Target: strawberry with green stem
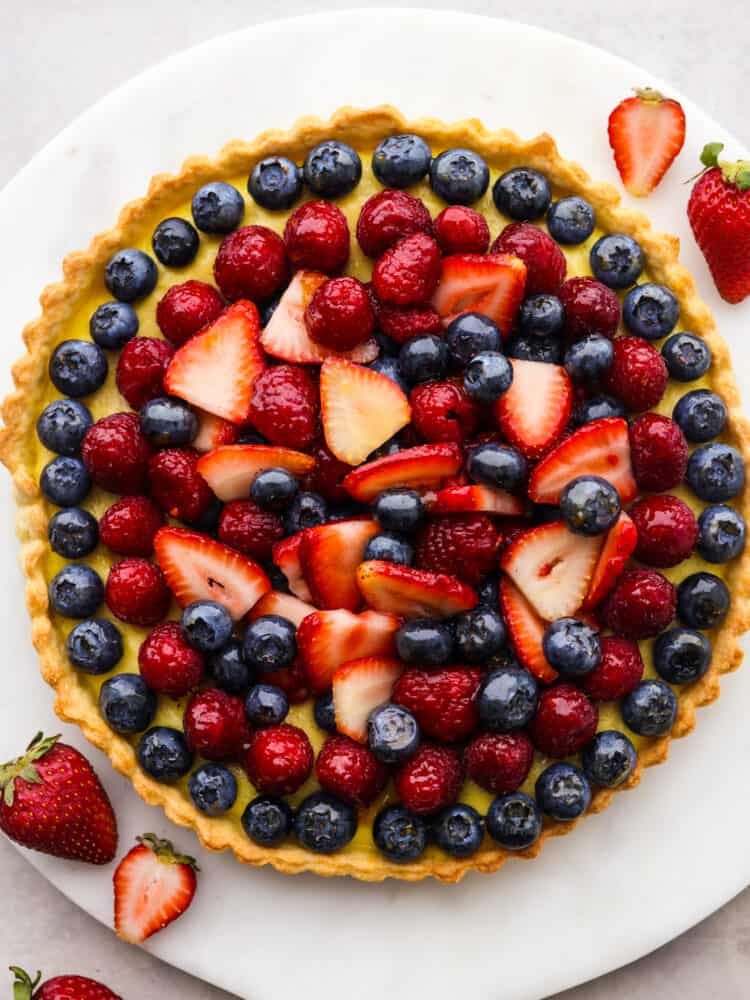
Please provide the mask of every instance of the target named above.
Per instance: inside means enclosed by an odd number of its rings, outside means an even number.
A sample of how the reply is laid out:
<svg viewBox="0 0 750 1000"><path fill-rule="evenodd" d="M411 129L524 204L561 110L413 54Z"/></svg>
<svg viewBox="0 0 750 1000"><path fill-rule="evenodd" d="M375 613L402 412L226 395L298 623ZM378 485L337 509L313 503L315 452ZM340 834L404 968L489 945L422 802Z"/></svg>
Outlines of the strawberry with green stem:
<svg viewBox="0 0 750 1000"><path fill-rule="evenodd" d="M63 975L41 982L41 972L37 972L36 977L32 980L28 973L16 966L11 966L10 970L15 976L13 984L13 1000L122 1000L121 997L102 984L89 978L77 975Z"/></svg>

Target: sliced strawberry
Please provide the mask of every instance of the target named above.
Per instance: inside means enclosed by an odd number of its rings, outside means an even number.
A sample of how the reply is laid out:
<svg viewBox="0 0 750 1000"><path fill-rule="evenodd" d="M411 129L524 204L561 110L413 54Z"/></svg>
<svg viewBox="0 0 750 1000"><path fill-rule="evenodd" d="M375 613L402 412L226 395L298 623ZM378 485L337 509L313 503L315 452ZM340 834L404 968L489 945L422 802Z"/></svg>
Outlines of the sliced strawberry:
<svg viewBox="0 0 750 1000"><path fill-rule="evenodd" d="M509 389L495 404L495 416L499 427L509 442L517 447L529 458L538 458L559 438L569 420L573 398L572 384L566 370L561 366L524 360L512 359L513 381Z"/></svg>
<svg viewBox="0 0 750 1000"><path fill-rule="evenodd" d="M322 365L320 379L320 394L323 430L327 446L338 459L350 465L359 465L373 451L411 421L411 407L405 394L390 378L373 370L339 358L329 358Z"/></svg>
<svg viewBox="0 0 750 1000"><path fill-rule="evenodd" d="M508 577L502 576L500 582L499 593L500 607L509 632L512 644L520 663L542 683L551 684L558 678L557 673L547 660L543 650L543 639L547 624L539 617L523 595L514 585Z"/></svg>
<svg viewBox="0 0 750 1000"><path fill-rule="evenodd" d="M275 544L272 550L272 560L285 576L292 594L304 602L313 603L312 595L303 573L300 558L300 550L304 532L299 532Z"/></svg>
<svg viewBox="0 0 750 1000"><path fill-rule="evenodd" d="M299 556L303 574L311 592L314 603L321 609L345 608L354 611L362 605L362 597L358 587L356 573L369 539L379 531L379 527L375 521L369 520L343 520L322 525L305 530L302 534Z"/></svg>
<svg viewBox="0 0 750 1000"><path fill-rule="evenodd" d="M303 601L293 595L278 591L269 591L261 597L248 616L248 621L252 621L259 617L267 615L278 615L290 621L297 627L306 616L316 610L314 606Z"/></svg>
<svg viewBox="0 0 750 1000"><path fill-rule="evenodd" d="M298 628L297 637L298 651L312 690L316 693L326 690L331 684L334 673L344 663L354 658L377 656L392 657L395 651L395 633L403 620L394 615L368 611L356 614L344 609L317 611L305 618Z"/></svg>
<svg viewBox="0 0 750 1000"><path fill-rule="evenodd" d="M597 537L588 537L572 533L563 522L556 521L534 527L515 538L502 555L501 567L510 577L543 619L550 621L573 615L582 605L602 547L602 540Z"/></svg>
<svg viewBox="0 0 750 1000"><path fill-rule="evenodd" d="M265 360L259 342L260 325L257 310L252 302L241 300L233 304L211 324L177 350L169 364L164 379L166 391L208 412L234 423L242 423L248 416L254 378L265 368Z"/></svg>
<svg viewBox="0 0 750 1000"><path fill-rule="evenodd" d="M596 475L604 478L617 488L623 506L633 500L639 492L632 472L627 421L620 418L605 418L584 425L563 441L536 466L531 475L529 485L529 496L534 502L557 504L565 486L573 479L582 475Z"/></svg>
<svg viewBox="0 0 750 1000"><path fill-rule="evenodd" d="M666 99L657 91L649 88L635 90L636 96L625 99L610 113L608 125L609 142L613 150L616 164L625 188L634 196L643 197L655 189L682 148L685 138L685 114L680 104L672 99Z"/></svg>
<svg viewBox="0 0 750 1000"><path fill-rule="evenodd" d="M343 479L343 486L353 498L363 502L369 502L375 499L383 490L396 487L408 487L414 489L437 487L445 480L457 474L463 463L463 455L460 447L452 442L421 445L379 458L356 468Z"/></svg>
<svg viewBox="0 0 750 1000"><path fill-rule="evenodd" d="M338 668L333 676L332 687L336 727L338 731L361 743L367 742L367 719L372 710L390 699L394 684L405 668L399 659L380 657L367 657L349 661Z"/></svg>
<svg viewBox="0 0 750 1000"><path fill-rule="evenodd" d="M203 534L182 528L164 527L157 532L154 541L155 556L178 603L183 607L196 600L214 600L222 604L236 621L241 619L271 587L268 577L256 562Z"/></svg>
<svg viewBox="0 0 750 1000"><path fill-rule="evenodd" d="M269 355L290 362L301 364L320 364L329 356L343 357L358 362L367 363L378 357L379 349L376 341L371 338L358 345L351 351L340 354L317 343L310 338L304 319L305 310L315 292L325 281L329 280L329 276L317 271L301 270L296 273L280 300L261 336L262 346Z"/></svg>
<svg viewBox="0 0 750 1000"><path fill-rule="evenodd" d="M207 453L223 445L232 444L236 441L239 433L237 426L226 420L205 411L198 411L198 433L190 445L199 453Z"/></svg>
<svg viewBox="0 0 750 1000"><path fill-rule="evenodd" d="M478 599L475 590L452 576L430 572L380 560L370 560L361 564L357 572L359 587L367 603L377 610L407 617L450 617L476 606Z"/></svg>
<svg viewBox="0 0 750 1000"><path fill-rule="evenodd" d="M253 480L261 471L271 468L284 468L298 478L308 474L314 467L315 461L312 457L292 449L272 446L235 444L219 447L200 458L197 465L198 471L219 499L225 501L248 498Z"/></svg>
<svg viewBox="0 0 750 1000"><path fill-rule="evenodd" d="M628 560L635 549L638 539L638 532L632 519L623 511L618 520L607 534L584 601L582 606L584 610L595 608L612 588L623 571Z"/></svg>
<svg viewBox="0 0 750 1000"><path fill-rule="evenodd" d="M469 311L480 312L494 320L505 337L510 333L517 312L523 298L526 281L526 265L517 257L507 254L455 254L443 258L440 281L431 303L447 326L456 316Z"/></svg>
<svg viewBox="0 0 750 1000"><path fill-rule="evenodd" d="M524 503L518 497L499 489L476 485L458 485L443 488L426 500L427 509L432 515L468 512L481 512L503 516L520 515L524 513Z"/></svg>
<svg viewBox="0 0 750 1000"><path fill-rule="evenodd" d="M114 923L116 932L121 939L137 945L182 915L191 904L196 890L196 864L193 858L176 854L168 841L159 840L151 833L139 838L140 843L129 851L119 864L113 876L114 890Z"/></svg>

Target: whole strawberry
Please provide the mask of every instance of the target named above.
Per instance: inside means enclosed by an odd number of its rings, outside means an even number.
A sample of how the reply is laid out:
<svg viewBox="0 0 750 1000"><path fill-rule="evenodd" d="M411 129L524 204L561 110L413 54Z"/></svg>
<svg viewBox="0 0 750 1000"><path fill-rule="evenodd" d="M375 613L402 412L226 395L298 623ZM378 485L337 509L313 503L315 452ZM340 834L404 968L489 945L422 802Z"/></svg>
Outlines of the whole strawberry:
<svg viewBox="0 0 750 1000"><path fill-rule="evenodd" d="M99 982L86 977L75 975L58 976L40 983L42 973L38 972L33 981L23 969L16 967L10 967L15 977L13 984L13 1000L122 1000L121 997Z"/></svg>
<svg viewBox="0 0 750 1000"><path fill-rule="evenodd" d="M114 857L117 844L117 828L115 816L106 793L88 761L74 748L59 742L59 736L45 738L39 733L31 743L23 756L0 767L0 828L9 837L23 846L62 858L100 865L109 863Z"/></svg>
<svg viewBox="0 0 750 1000"><path fill-rule="evenodd" d="M731 304L739 303L750 295L750 161L727 162L717 159L724 146L720 143L709 143L703 149L701 161L707 169L698 178L693 188L688 205L688 217L697 243L703 253L721 297Z"/></svg>

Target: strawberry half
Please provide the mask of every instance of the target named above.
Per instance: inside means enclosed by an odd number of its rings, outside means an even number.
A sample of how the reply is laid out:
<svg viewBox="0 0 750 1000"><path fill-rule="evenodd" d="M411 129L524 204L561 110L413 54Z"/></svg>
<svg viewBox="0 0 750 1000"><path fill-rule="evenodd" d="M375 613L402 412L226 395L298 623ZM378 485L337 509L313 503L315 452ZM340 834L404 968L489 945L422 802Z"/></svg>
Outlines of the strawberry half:
<svg viewBox="0 0 750 1000"><path fill-rule="evenodd" d="M528 494L531 500L537 503L558 503L563 490L570 481L581 475L595 475L604 478L617 489L623 506L629 503L638 495L638 488L632 472L629 435L627 422L620 418L605 418L584 425L563 441L536 466L530 477Z"/></svg>
<svg viewBox="0 0 750 1000"><path fill-rule="evenodd" d="M510 333L524 294L526 279L526 266L520 258L507 254L455 254L443 258L439 285L432 298L432 304L446 326L457 316L465 312L474 311L482 313L496 322L504 337Z"/></svg>
<svg viewBox="0 0 750 1000"><path fill-rule="evenodd" d="M437 491L433 496L424 500L428 510L432 515L470 512L481 512L503 516L512 516L524 514L524 503L520 498L499 489L476 485L466 486L450 486Z"/></svg>
<svg viewBox="0 0 750 1000"><path fill-rule="evenodd" d="M253 303L241 299L228 308L211 324L176 351L169 364L164 379L166 391L208 412L234 423L242 423L248 416L254 378L267 367L259 342L260 327L257 309Z"/></svg>
<svg viewBox="0 0 750 1000"><path fill-rule="evenodd" d="M618 520L607 534L581 609L587 610L595 608L612 588L624 569L637 544L638 532L632 519L623 511Z"/></svg>
<svg viewBox="0 0 750 1000"><path fill-rule="evenodd" d="M155 556L178 603L182 608L196 600L214 600L222 604L236 621L241 619L271 587L270 581L260 566L251 559L203 534L182 528L164 527L157 532L154 541Z"/></svg>
<svg viewBox="0 0 750 1000"><path fill-rule="evenodd" d="M664 98L660 92L648 87L635 89L636 96L625 99L610 113L608 124L609 143L614 153L615 162L626 190L636 197L646 196L654 190L682 148L685 140L685 115L681 106L676 100Z"/></svg>
<svg viewBox="0 0 750 1000"><path fill-rule="evenodd" d="M411 421L411 407L405 394L390 378L375 371L342 359L329 358L322 365L320 377L320 394L323 430L327 446L336 458L350 465L359 465L373 451Z"/></svg>
<svg viewBox="0 0 750 1000"><path fill-rule="evenodd" d="M362 597L357 584L357 569L362 560L367 543L379 530L377 522L369 520L344 520L321 525L303 531L299 552L301 568L315 604L322 609L344 608L355 611L362 605Z"/></svg>
<svg viewBox="0 0 750 1000"><path fill-rule="evenodd" d="M367 603L377 610L407 617L450 617L475 607L478 600L475 590L452 576L417 569L380 560L369 560L360 565L357 572L359 588Z"/></svg>
<svg viewBox="0 0 750 1000"><path fill-rule="evenodd" d="M331 686L333 675L342 664L354 658L378 656L392 657L395 651L395 632L400 627L402 619L394 615L368 611L356 614L344 609L317 611L307 616L300 625L297 632L297 642L300 659L313 692L317 694Z"/></svg>
<svg viewBox="0 0 750 1000"><path fill-rule="evenodd" d="M252 621L259 617L269 615L277 615L291 621L297 628L306 616L317 610L311 605L290 594L278 591L269 591L261 597L248 616L248 622Z"/></svg>
<svg viewBox="0 0 750 1000"><path fill-rule="evenodd" d="M193 858L176 854L170 842L156 838L152 833L138 838L139 843L122 859L113 876L114 890L114 923L116 932L121 939L136 944L141 943L182 915L189 907L195 894L197 865Z"/></svg>
<svg viewBox="0 0 750 1000"><path fill-rule="evenodd" d="M527 458L538 458L560 437L568 422L572 408L573 394L572 384L566 370L561 366L512 358L513 381L509 389L495 404L494 413L499 427L509 442L519 448Z"/></svg>
<svg viewBox="0 0 750 1000"><path fill-rule="evenodd" d="M303 573L300 558L300 550L304 532L299 532L294 535L288 537L275 544L272 549L272 560L285 576L290 590L294 596L305 602L313 603L312 595Z"/></svg>
<svg viewBox="0 0 750 1000"><path fill-rule="evenodd" d="M248 498L253 480L260 472L270 468L284 468L298 479L311 472L315 464L314 458L301 452L286 448L273 446L236 444L221 446L201 457L197 464L198 472L221 501Z"/></svg>
<svg viewBox="0 0 750 1000"><path fill-rule="evenodd" d="M435 487L458 473L463 463L463 455L460 447L453 443L439 443L418 446L376 459L360 466L345 476L341 483L351 496L362 502L371 502L385 489L400 487L419 489Z"/></svg>
<svg viewBox="0 0 750 1000"><path fill-rule="evenodd" d="M389 700L395 683L405 668L399 659L380 657L367 657L350 661L339 667L333 676L332 687L336 727L338 731L361 743L367 743L367 722L369 715L375 708Z"/></svg>
<svg viewBox="0 0 750 1000"><path fill-rule="evenodd" d="M205 411L198 411L198 433L191 443L191 447L203 454L211 451L223 445L232 444L236 441L239 433L237 426L226 420Z"/></svg>
<svg viewBox="0 0 750 1000"><path fill-rule="evenodd" d="M499 594L500 607L507 626L512 644L520 663L542 683L551 684L557 679L558 674L547 660L543 650L543 639L547 624L536 613L524 596L514 585L508 577L503 576L500 581Z"/></svg>

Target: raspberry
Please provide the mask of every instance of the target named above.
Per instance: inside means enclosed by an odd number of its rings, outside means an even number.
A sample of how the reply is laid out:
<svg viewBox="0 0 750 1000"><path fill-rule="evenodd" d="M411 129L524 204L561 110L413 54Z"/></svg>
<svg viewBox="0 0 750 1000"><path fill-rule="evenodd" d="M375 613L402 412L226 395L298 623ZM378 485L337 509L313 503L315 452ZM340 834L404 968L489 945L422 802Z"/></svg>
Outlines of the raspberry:
<svg viewBox="0 0 750 1000"><path fill-rule="evenodd" d="M432 234L432 221L429 211L421 200L401 190L384 190L368 198L362 207L356 227L356 236L362 251L371 258L377 258L403 238L417 232Z"/></svg>
<svg viewBox="0 0 750 1000"><path fill-rule="evenodd" d="M235 230L224 239L219 248L214 263L214 277L223 295L231 301L243 298L259 301L270 298L284 286L288 278L289 270L284 243L279 235L265 226L251 225Z"/></svg>
<svg viewBox="0 0 750 1000"><path fill-rule="evenodd" d="M629 513L638 530L638 540L634 555L641 562L647 565L662 568L672 567L688 558L694 549L698 534L697 520L691 509L684 501L670 494L646 496L631 507Z"/></svg>
<svg viewBox="0 0 750 1000"><path fill-rule="evenodd" d="M156 309L156 321L163 335L174 345L180 346L219 316L223 308L223 301L217 290L212 285L196 280L191 280L170 287L165 295L159 302Z"/></svg>
<svg viewBox="0 0 750 1000"><path fill-rule="evenodd" d="M494 242L490 253L505 253L517 256L527 265L527 277L525 291L526 296L545 292L554 294L558 292L565 278L567 265L565 257L557 243L544 231L530 223L522 222L515 222L508 225Z"/></svg>
<svg viewBox="0 0 750 1000"><path fill-rule="evenodd" d="M600 607L599 614L602 622L615 633L626 638L641 639L656 636L670 625L676 610L676 589L659 571L647 569L626 569Z"/></svg>
<svg viewBox="0 0 750 1000"><path fill-rule="evenodd" d="M469 207L452 204L439 213L433 224L434 235L443 254L470 253L482 254L486 253L489 245L490 235L488 224L482 215Z"/></svg>
<svg viewBox="0 0 750 1000"><path fill-rule="evenodd" d="M307 448L318 432L319 403L318 390L310 374L300 367L285 364L275 366L260 374L254 382L250 410L250 420L256 429L275 445L299 449Z"/></svg>
<svg viewBox="0 0 750 1000"><path fill-rule="evenodd" d="M516 790L525 780L531 768L534 752L532 743L524 733L494 734L487 733L476 737L465 750L463 759L468 777L481 787L496 794L506 794Z"/></svg>
<svg viewBox="0 0 750 1000"><path fill-rule="evenodd" d="M433 382L415 387L409 396L412 407L412 422L418 434L427 442L462 442L473 435L479 422L480 412L478 406L469 397L462 386L456 382Z"/></svg>
<svg viewBox="0 0 750 1000"><path fill-rule="evenodd" d="M319 753L316 764L316 776L323 789L355 805L368 806L383 789L388 778L388 769L378 761L369 749L344 736L337 735L328 738Z"/></svg>
<svg viewBox="0 0 750 1000"><path fill-rule="evenodd" d="M161 451L154 455L149 462L149 475L153 497L157 505L172 517L191 523L197 521L208 509L214 498L213 492L197 470L198 453L189 449L174 448Z"/></svg>
<svg viewBox="0 0 750 1000"><path fill-rule="evenodd" d="M401 766L395 777L395 785L398 796L405 807L418 815L428 815L448 806L456 800L463 784L463 769L457 753L449 748L441 747L421 746L412 757Z"/></svg>
<svg viewBox="0 0 750 1000"><path fill-rule="evenodd" d="M251 499L244 500L240 499L229 502L223 508L219 519L218 532L218 539L225 544L255 559L266 560L271 559L271 551L274 543L281 540L285 534L282 520L276 514L260 510Z"/></svg>
<svg viewBox="0 0 750 1000"><path fill-rule="evenodd" d="M424 735L433 739L449 743L466 739L478 725L479 721L476 705L481 676L478 668L447 667L428 671L418 668L407 668L397 681L391 699L413 713Z"/></svg>
<svg viewBox="0 0 750 1000"><path fill-rule="evenodd" d="M105 589L105 601L111 612L121 620L134 625L151 626L165 617L171 602L171 595L161 570L157 565L145 559L132 557L115 563L110 569Z"/></svg>
<svg viewBox="0 0 750 1000"><path fill-rule="evenodd" d="M573 277L564 282L559 291L559 296L565 309L565 332L571 339L578 339L590 334L598 334L613 339L619 325L621 310L620 302L615 293L605 285L590 277Z"/></svg>
<svg viewBox="0 0 750 1000"><path fill-rule="evenodd" d="M336 205L325 201L306 202L295 210L287 221L284 232L284 240L289 259L295 267L311 269L330 273L339 271L347 262L350 251L350 236L346 217Z"/></svg>
<svg viewBox="0 0 750 1000"><path fill-rule="evenodd" d="M101 542L114 552L127 556L149 556L153 550L153 540L162 523L162 514L149 498L142 496L127 496L117 501L108 508L100 520L99 535Z"/></svg>
<svg viewBox="0 0 750 1000"><path fill-rule="evenodd" d="M372 334L375 323L374 314L368 292L363 283L352 277L339 277L326 281L316 290L305 311L305 321L308 332L314 341L335 351L349 351Z"/></svg>
<svg viewBox="0 0 750 1000"><path fill-rule="evenodd" d="M96 422L87 432L83 441L81 455L92 480L100 487L110 492L124 494L137 494L143 492L148 482L148 461L153 449L140 432L140 421L137 414L124 412L109 415Z"/></svg>
<svg viewBox="0 0 750 1000"><path fill-rule="evenodd" d="M571 684L563 683L547 689L540 694L537 711L529 727L530 736L534 744L542 753L555 758L562 758L577 752L591 740L596 732L599 712L597 707L577 688Z"/></svg>
<svg viewBox="0 0 750 1000"><path fill-rule="evenodd" d="M423 233L415 233L406 237L384 253L374 267L372 278L373 290L381 301L400 306L407 306L427 302L437 286L440 274L441 262L439 247L433 238Z"/></svg>
<svg viewBox="0 0 750 1000"><path fill-rule="evenodd" d="M593 671L578 680L579 685L590 698L607 701L621 699L633 690L642 678L644 667L638 644L633 640L612 636L601 637L601 661Z"/></svg>
<svg viewBox="0 0 750 1000"><path fill-rule="evenodd" d="M267 794L286 795L294 793L307 779L312 771L314 754L308 736L302 729L288 724L283 724L256 731L251 738L245 760L245 766L251 782L259 792Z"/></svg>
<svg viewBox="0 0 750 1000"><path fill-rule="evenodd" d="M152 337L136 337L127 343L120 353L116 371L116 383L119 391L133 410L139 410L151 399L165 395L163 381L166 370L174 353L174 347L166 341Z"/></svg>
<svg viewBox="0 0 750 1000"><path fill-rule="evenodd" d="M344 477L351 471L352 467L338 459L329 450L323 439L319 439L308 449L308 453L315 459L316 463L312 471L304 478L302 485L304 490L318 493L330 502L346 501L350 496L340 483Z"/></svg>
<svg viewBox="0 0 750 1000"><path fill-rule="evenodd" d="M272 680L274 685L280 688L286 695L291 704L299 704L308 700L312 696L305 670L301 661L296 661L290 666L274 672Z"/></svg>
<svg viewBox="0 0 750 1000"><path fill-rule="evenodd" d="M614 340L614 358L612 366L603 378L603 385L607 391L621 400L629 411L640 412L656 406L663 396L668 380L668 371L660 352L645 340L634 336L625 336Z"/></svg>
<svg viewBox="0 0 750 1000"><path fill-rule="evenodd" d="M653 413L646 413L634 420L629 427L632 468L637 484L644 489L657 492L674 488L683 480L687 466L688 456L688 448L686 439L679 425L668 417Z"/></svg>
<svg viewBox="0 0 750 1000"><path fill-rule="evenodd" d="M436 517L423 528L418 538L416 550L416 564L418 568L457 577L466 583L475 586L495 567L499 546L499 535L490 517L485 514L459 514Z"/></svg>
<svg viewBox="0 0 750 1000"><path fill-rule="evenodd" d="M251 736L246 719L243 699L214 688L204 690L192 696L186 707L183 720L185 734L189 747L208 760L217 761L231 759L240 760L248 747Z"/></svg>
<svg viewBox="0 0 750 1000"><path fill-rule="evenodd" d="M168 622L155 627L141 645L138 655L139 670L146 684L155 692L175 698L183 697L200 684L205 674L205 663L203 655L188 644L178 623Z"/></svg>
<svg viewBox="0 0 750 1000"><path fill-rule="evenodd" d="M430 305L421 305L403 308L383 303L378 307L378 325L383 334L387 335L397 343L402 344L413 337L428 334L442 335L443 327L439 314Z"/></svg>

